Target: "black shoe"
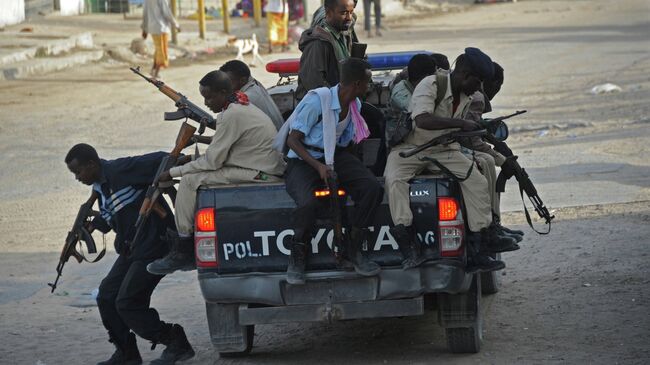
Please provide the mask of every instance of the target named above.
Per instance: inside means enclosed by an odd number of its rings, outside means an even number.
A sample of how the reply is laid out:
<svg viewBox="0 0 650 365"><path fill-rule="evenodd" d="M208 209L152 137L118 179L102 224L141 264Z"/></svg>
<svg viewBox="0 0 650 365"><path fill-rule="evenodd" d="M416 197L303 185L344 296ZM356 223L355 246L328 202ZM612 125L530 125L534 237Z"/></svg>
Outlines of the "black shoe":
<svg viewBox="0 0 650 365"><path fill-rule="evenodd" d="M518 250L521 248L517 244L515 239L510 237L502 236L498 234L498 230L496 224L492 223L489 227L481 230L481 238L483 242L483 246L487 252L498 253Z"/></svg>
<svg viewBox="0 0 650 365"><path fill-rule="evenodd" d="M494 271L501 270L505 268L505 263L499 260L497 260L483 253L481 253L474 256L468 258L466 270L467 273L484 272L489 272Z"/></svg>
<svg viewBox="0 0 650 365"><path fill-rule="evenodd" d="M508 234L515 235L524 236L524 232L520 230L514 230L504 226L500 226L503 231Z"/></svg>
<svg viewBox="0 0 650 365"><path fill-rule="evenodd" d="M364 276L373 276L378 274L381 270L380 266L376 263L368 259L366 255L362 250L362 246L366 240L367 234L366 230L355 227L353 227L350 231L349 237L347 237L346 242L347 247L346 250L346 259L354 265L354 269L357 274Z"/></svg>
<svg viewBox="0 0 650 365"><path fill-rule="evenodd" d="M389 228L390 233L394 237L403 256L402 269L408 269L416 267L423 263L427 259L421 255L420 244L416 241L414 231L412 226L407 227L402 224Z"/></svg>
<svg viewBox="0 0 650 365"><path fill-rule="evenodd" d="M305 284L306 251L306 247L304 243L293 241L291 248L291 253L289 259L289 263L287 269L287 283L294 285L300 285Z"/></svg>
<svg viewBox="0 0 650 365"><path fill-rule="evenodd" d="M138 349L134 333L130 333L127 340L127 344L120 344L114 339L108 340L116 346L116 350L113 354L108 360L97 363L97 365L137 365L142 364L142 359Z"/></svg>
<svg viewBox="0 0 650 365"><path fill-rule="evenodd" d="M170 274L178 270L187 271L196 270L196 264L194 254L194 241L193 237L178 237L172 238L171 250L165 257L156 260L147 265L147 271L152 274L159 275L163 275Z"/></svg>
<svg viewBox="0 0 650 365"><path fill-rule="evenodd" d="M179 324L174 324L169 331L160 337L160 342L166 346L159 358L150 362L151 365L172 365L178 362L190 359L190 358L194 357L195 353L187 338L183 329Z"/></svg>
<svg viewBox="0 0 650 365"><path fill-rule="evenodd" d="M521 242L523 239L523 235L522 235L511 233L506 232L503 226L496 224L496 227L498 235L508 237L515 239L516 243Z"/></svg>

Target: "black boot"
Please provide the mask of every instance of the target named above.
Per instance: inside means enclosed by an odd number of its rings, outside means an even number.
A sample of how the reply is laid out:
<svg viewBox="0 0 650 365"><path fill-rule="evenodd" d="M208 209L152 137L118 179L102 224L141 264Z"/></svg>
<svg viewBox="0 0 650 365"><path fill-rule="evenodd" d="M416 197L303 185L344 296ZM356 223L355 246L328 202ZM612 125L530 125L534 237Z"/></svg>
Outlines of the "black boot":
<svg viewBox="0 0 650 365"><path fill-rule="evenodd" d="M193 237L180 237L174 232L168 232L167 238L171 244L171 250L165 257L156 260L147 265L147 271L156 275L163 275L170 274L178 270L187 271L196 269L196 264L194 254L194 241Z"/></svg>
<svg viewBox="0 0 650 365"><path fill-rule="evenodd" d="M483 234L479 234L470 232L467 239L467 260L466 273L484 272L497 271L505 268L505 263L499 260L493 258L484 250L487 243Z"/></svg>
<svg viewBox="0 0 650 365"><path fill-rule="evenodd" d="M289 263L287 269L287 283L294 285L300 285L305 284L305 278L306 256L306 246L303 242L292 241L291 252L289 259Z"/></svg>
<svg viewBox="0 0 650 365"><path fill-rule="evenodd" d="M402 267L404 269L408 269L416 267L423 263L425 259L421 254L421 249L420 244L416 241L412 225L407 227L401 224L390 228L390 234L394 237L403 256Z"/></svg>
<svg viewBox="0 0 650 365"><path fill-rule="evenodd" d="M108 340L116 346L116 350L113 354L108 360L97 363L97 365L137 365L142 364L142 359L138 350L136 341L134 333L129 333L126 344L120 344L117 340L113 339Z"/></svg>
<svg viewBox="0 0 650 365"><path fill-rule="evenodd" d="M523 239L523 235L516 234L514 233L510 233L506 231L505 227L501 226L500 224L496 224L496 227L498 235L503 236L510 237L514 239L515 239L516 243L521 242Z"/></svg>
<svg viewBox="0 0 650 365"><path fill-rule="evenodd" d="M500 216L498 215L493 211L493 222L500 228L503 233L513 236L514 235L519 236L523 238L524 234L524 232L520 230L513 230L509 228L502 225L500 221ZM520 243L520 240L516 241Z"/></svg>
<svg viewBox="0 0 650 365"><path fill-rule="evenodd" d="M503 252L514 251L520 249L519 244L518 246L514 238L499 235L497 227L495 223L492 223L490 226L481 230L481 237L483 244L481 251L485 251L493 253L498 253Z"/></svg>
<svg viewBox="0 0 650 365"><path fill-rule="evenodd" d="M479 272L487 272L501 270L505 268L505 263L499 260L494 259L486 253L480 253L473 256L468 257L466 272L470 273Z"/></svg>
<svg viewBox="0 0 650 365"><path fill-rule="evenodd" d="M381 270L380 266L376 263L368 259L365 253L362 249L363 244L366 243L367 231L353 226L346 240L346 259L354 265L354 269L357 274L364 276L373 276L378 274Z"/></svg>
<svg viewBox="0 0 650 365"><path fill-rule="evenodd" d="M195 353L187 338L183 329L179 324L174 324L159 337L159 342L166 346L159 358L150 362L151 365L172 365L178 362L186 360L194 357Z"/></svg>

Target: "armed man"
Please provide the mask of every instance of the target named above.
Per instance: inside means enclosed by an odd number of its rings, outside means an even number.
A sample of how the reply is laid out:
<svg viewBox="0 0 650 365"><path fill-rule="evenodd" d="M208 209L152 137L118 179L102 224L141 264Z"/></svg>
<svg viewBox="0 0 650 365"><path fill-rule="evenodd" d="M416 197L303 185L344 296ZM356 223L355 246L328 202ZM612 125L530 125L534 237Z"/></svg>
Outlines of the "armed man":
<svg viewBox="0 0 650 365"><path fill-rule="evenodd" d="M116 231L115 246L118 257L107 275L100 284L97 302L102 321L116 350L109 359L97 364L104 365L142 364L142 360L136 342L135 334L155 344L166 345L161 357L151 364L171 364L194 357L194 352L181 326L161 321L157 311L150 307L151 295L163 276L150 274L146 269L147 264L167 253L167 246L160 238L168 228L174 228L172 211L161 197L156 202L161 206L162 216L153 214L148 221L144 232L133 246L133 251L129 252L130 243L134 234L134 225L139 215L139 209L145 197L145 191L152 182L157 169L166 154L162 152L113 160L100 159L95 149L88 144L76 144L64 158L68 168L82 184L91 186L98 195L100 214L86 228L91 232L95 229L105 233L111 230Z"/></svg>
<svg viewBox="0 0 650 365"><path fill-rule="evenodd" d="M513 160L509 160L480 137L463 138L460 142L463 148L461 149L468 157L473 154L476 161L481 171L487 180L493 218L495 224L499 234L509 236L520 242L523 238L523 231L510 229L501 225L500 218L500 198L499 194L496 190L497 175L495 167L511 164ZM467 119L479 123L482 119L482 115L491 111L491 101L500 90L504 80L504 70L498 63L494 62L494 76L488 80L484 80L482 89L474 93L467 114Z"/></svg>
<svg viewBox="0 0 650 365"><path fill-rule="evenodd" d="M418 265L421 248L416 238L410 206L408 181L424 169L437 170L447 170L460 184L467 212L467 217L470 233L468 263L468 270L492 271L504 268L505 264L490 257L491 253L510 251L518 248L514 239L510 237L500 236L492 218L487 180L474 166L474 162L460 152L460 145L456 143L434 146L410 157L402 158L399 153L428 142L434 138L461 129L467 131L479 129L478 123L463 119L471 102L471 95L479 89L482 81L493 77L494 71L491 59L477 48L466 48L464 53L456 59L454 70L449 74L440 72L425 78L415 87L409 108L414 122L413 128L402 144L395 146L389 155L385 172L386 186L391 214L395 226L390 229L399 246L409 247L406 268ZM431 159L422 161L421 157ZM431 161L436 161L441 168Z"/></svg>
<svg viewBox="0 0 650 365"><path fill-rule="evenodd" d="M294 234L291 245L291 252L287 273L287 281L291 284L305 284L305 272L316 216L320 205L313 192L333 178L352 198L355 203L355 212L348 235L345 250L346 259L353 264L356 272L361 275L372 276L380 273L380 267L365 256L362 247L368 236L367 228L372 222L375 212L383 197L383 190L375 177L363 164L360 160L346 149L353 141L358 142L370 133L359 113L361 106L359 98L365 94L371 76L370 65L361 59L349 58L341 64L342 71L340 84L330 88L320 88L310 91L300 103L287 122L290 128L286 143L290 149L288 156L288 164L285 181L287 191L294 200L297 206L293 213Z"/></svg>
<svg viewBox="0 0 650 365"><path fill-rule="evenodd" d="M259 109L250 103L246 94L240 91L234 91L228 74L218 70L207 73L199 82L199 90L205 100L205 104L212 112L217 113L215 132L205 154L186 164L174 167L160 175L159 181L164 183L176 178L181 178L175 204L177 232L171 232L172 249L168 255L148 265L147 270L152 273L167 274L179 270L191 270L196 268L194 253L194 216L196 204L196 191L202 185L215 185L243 183L262 183L280 181L285 169L281 154L271 148L277 130L270 118Z"/></svg>

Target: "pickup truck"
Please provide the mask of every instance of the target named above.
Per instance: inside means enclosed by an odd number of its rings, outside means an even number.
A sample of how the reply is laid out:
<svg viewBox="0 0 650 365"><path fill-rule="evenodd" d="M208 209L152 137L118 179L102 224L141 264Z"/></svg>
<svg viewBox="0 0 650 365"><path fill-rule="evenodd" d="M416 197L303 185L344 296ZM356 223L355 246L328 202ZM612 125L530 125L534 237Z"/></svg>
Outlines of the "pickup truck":
<svg viewBox="0 0 650 365"><path fill-rule="evenodd" d="M471 274L466 272L466 216L459 185L443 175L427 173L410 181L410 202L418 237L431 259L417 268L403 270L397 243L389 232L391 221L387 196L383 200L373 224L369 229L372 233L366 248L370 259L381 265L382 271L377 276L364 277L338 267L332 251L333 232L328 204L323 203L323 211L311 242L305 285L289 285L285 277L289 254L288 239L293 233L291 226L291 213L295 205L282 183L202 186L197 196L195 251L200 287L205 300L211 341L222 357L249 353L253 346L255 324L342 320L423 315L428 310L437 310L439 325L445 328L448 348L451 352L472 353L479 352L482 340L481 295L496 293L499 287L496 274ZM373 86L366 100L381 110L386 110L389 93L390 69L401 69L416 52L368 55L373 69ZM268 89L282 112L290 112L295 106L295 83L291 80ZM296 60L280 60L283 70L275 71L285 77L296 72ZM353 201L344 196L345 202L344 216L354 211ZM372 62L374 56L389 63L382 66ZM371 140L362 143L377 144L378 140ZM363 151L378 151L374 146ZM370 158L367 165L375 163Z"/></svg>

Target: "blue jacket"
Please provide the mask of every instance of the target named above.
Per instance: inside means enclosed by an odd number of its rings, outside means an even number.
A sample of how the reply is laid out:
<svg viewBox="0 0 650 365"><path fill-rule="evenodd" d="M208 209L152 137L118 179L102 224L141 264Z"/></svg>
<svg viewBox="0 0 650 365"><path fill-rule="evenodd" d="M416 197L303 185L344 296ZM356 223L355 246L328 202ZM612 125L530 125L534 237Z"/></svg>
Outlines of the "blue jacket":
<svg viewBox="0 0 650 365"><path fill-rule="evenodd" d="M101 160L102 174L101 181L93 184L93 190L99 192L100 215L93 220L93 226L102 232L107 233L112 229L116 234L114 245L117 253L124 254L135 233L134 226L148 186L152 183L155 174L162 160L167 154L163 152L156 152L145 155L121 158L114 160ZM160 236L165 234L167 227L175 229L173 214L162 196L157 200L164 208L167 213L166 219L162 219L156 214L152 212L148 219L140 242L136 242L134 251L129 256L133 259L150 259L162 257L168 252L168 245L160 240Z"/></svg>

